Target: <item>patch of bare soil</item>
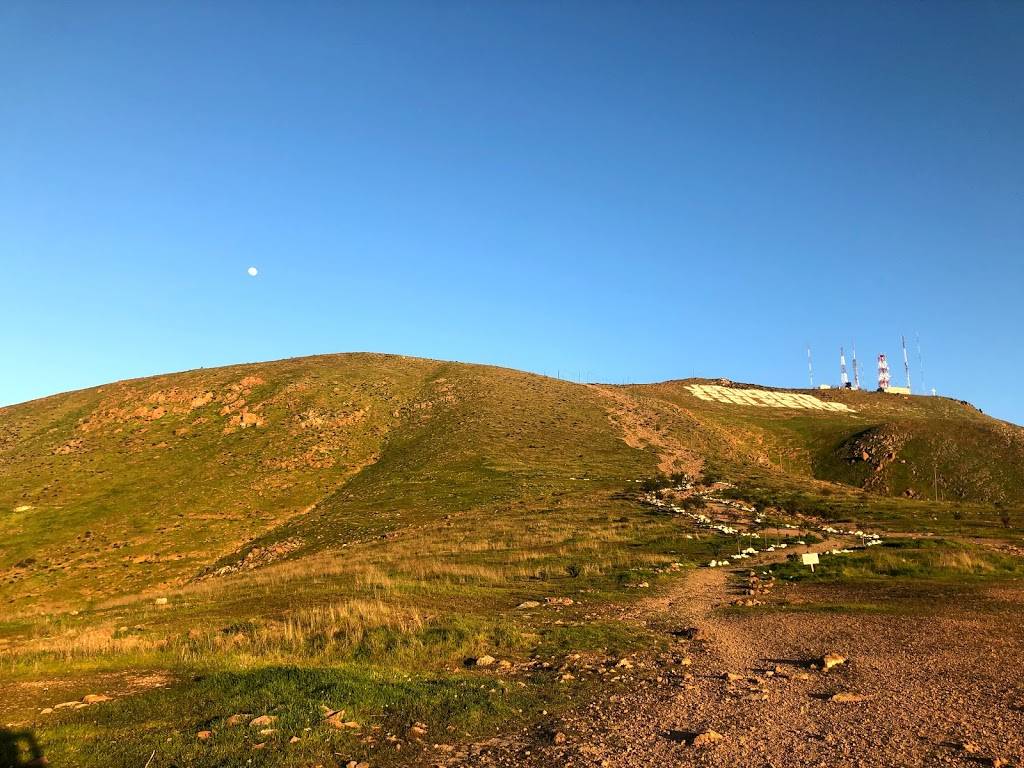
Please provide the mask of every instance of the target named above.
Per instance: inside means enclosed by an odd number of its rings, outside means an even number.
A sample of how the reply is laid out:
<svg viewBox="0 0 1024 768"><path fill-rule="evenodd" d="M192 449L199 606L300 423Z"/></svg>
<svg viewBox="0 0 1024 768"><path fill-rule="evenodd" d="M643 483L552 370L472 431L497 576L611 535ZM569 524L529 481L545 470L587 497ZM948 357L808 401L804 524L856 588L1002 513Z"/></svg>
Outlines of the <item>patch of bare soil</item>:
<svg viewBox="0 0 1024 768"><path fill-rule="evenodd" d="M998 589L998 595L947 588L914 600L912 610L901 611L898 594L885 611L845 612L828 609L840 603L871 603L874 597L827 585L779 587L780 597L803 604L798 611L768 607L722 611L746 591L748 570L698 568L668 593L621 614L624 621L640 621L671 636L672 651L637 659L629 685L567 715L550 729L558 738L538 735L527 748L484 751L470 765L585 766L733 766L775 768L786 766L1019 766L1024 759L1024 674L1016 662L1024 653L1024 633L1019 619L1024 590ZM844 660L825 671L825 654L835 654Z"/></svg>
<svg viewBox="0 0 1024 768"><path fill-rule="evenodd" d="M622 433L624 443L635 449L653 448L659 458L658 470L667 475L679 472L697 476L704 462L697 454L679 440L670 430L659 424L659 414L651 409L643 407L635 397L614 387L598 385L589 385L591 389L607 400L609 419Z"/></svg>
<svg viewBox="0 0 1024 768"><path fill-rule="evenodd" d="M23 725L27 720L47 716L35 709L42 702L44 711L60 704L66 705L76 701L86 706L92 698L102 701L130 696L152 689L170 685L174 679L171 673L160 669L146 672L99 673L80 678L37 680L11 683L4 686L4 696L0 698L0 717L15 718L23 722L8 722L7 725Z"/></svg>

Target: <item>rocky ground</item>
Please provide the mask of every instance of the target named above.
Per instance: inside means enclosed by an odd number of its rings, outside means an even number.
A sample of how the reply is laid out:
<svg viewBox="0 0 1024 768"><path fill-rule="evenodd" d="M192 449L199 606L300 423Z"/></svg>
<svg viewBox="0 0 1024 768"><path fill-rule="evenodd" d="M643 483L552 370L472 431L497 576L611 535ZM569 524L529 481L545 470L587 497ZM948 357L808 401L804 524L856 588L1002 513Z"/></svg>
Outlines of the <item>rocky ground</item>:
<svg viewBox="0 0 1024 768"><path fill-rule="evenodd" d="M1024 634L1019 619L1024 590L1002 588L966 597L956 590L924 596L935 608L916 610L875 612L831 610L827 607L886 596L854 594L842 586L775 586L757 575L775 552L742 569L700 568L678 582L672 592L621 615L622 620L643 622L671 637L671 651L631 658L613 670L621 680L591 704L518 739L500 740L437 756L437 765L598 766L994 766L1020 765L1024 757L1024 675L1015 661L1024 653ZM753 608L722 609L753 598L764 604ZM780 599L800 603L796 610L772 607ZM816 551L830 548L834 541L815 546Z"/></svg>

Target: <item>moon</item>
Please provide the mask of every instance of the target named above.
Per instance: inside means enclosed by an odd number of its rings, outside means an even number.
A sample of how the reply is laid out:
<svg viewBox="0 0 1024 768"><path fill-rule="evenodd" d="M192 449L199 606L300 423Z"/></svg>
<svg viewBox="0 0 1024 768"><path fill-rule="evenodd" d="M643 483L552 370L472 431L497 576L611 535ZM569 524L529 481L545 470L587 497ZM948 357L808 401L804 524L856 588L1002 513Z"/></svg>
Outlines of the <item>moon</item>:
<svg viewBox="0 0 1024 768"><path fill-rule="evenodd" d="M258 275L258 270L256 267L252 266L247 269L248 276L254 277Z"/></svg>

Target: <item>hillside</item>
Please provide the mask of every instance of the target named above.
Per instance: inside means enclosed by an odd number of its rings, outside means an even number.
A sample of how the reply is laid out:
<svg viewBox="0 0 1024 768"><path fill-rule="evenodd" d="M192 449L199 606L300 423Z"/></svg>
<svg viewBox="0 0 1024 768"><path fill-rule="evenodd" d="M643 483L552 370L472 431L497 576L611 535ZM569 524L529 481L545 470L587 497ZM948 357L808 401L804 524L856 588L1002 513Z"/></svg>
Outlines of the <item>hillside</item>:
<svg viewBox="0 0 1024 768"><path fill-rule="evenodd" d="M5 588L15 587L19 600L45 606L49 599L93 600L197 575L209 566L234 562L248 554L259 538L274 542L272 551L262 551L262 563L293 549L308 550L376 535L444 512L542 497L574 482L570 478L592 476L612 485L653 472L654 459L623 444L610 426L600 397L587 388L514 371L396 357L357 354L202 370L104 386L0 410L0 527Z"/></svg>
<svg viewBox="0 0 1024 768"><path fill-rule="evenodd" d="M0 409L0 675L7 684L0 710L13 730L0 729L0 758L22 747L67 765L348 765L350 756L379 766L493 764L564 764L566 746L552 738L558 721L588 732L598 721L582 714L593 700L606 710L622 706L607 696L637 695L622 723L662 722L679 714L663 710L665 681L693 679L661 669L693 634L674 617L679 605L697 626L716 627L738 571L704 567L769 543L844 548L833 525L902 535L890 551L842 549L849 564L819 571L837 582L823 611L847 613L851 638L865 634L856 617L867 589L893 611L930 611L950 600L965 607L996 581L1011 591L1020 575L1021 430L954 401L861 392L774 390L702 379L633 386L583 385L507 369L373 354L347 354L192 371L106 385ZM769 547L800 605L823 594L797 586L804 572ZM688 650L716 681L722 662L716 642ZM637 764L681 764L673 753L636 756ZM1014 606L999 603L978 613L988 625ZM788 736L807 725L781 727L777 742L784 755ZM649 734L634 742L660 751L663 736ZM708 689L700 701L721 708L720 693ZM790 697L793 723L803 716L802 699ZM831 624L811 625L818 638L831 637ZM786 617L785 599L762 615ZM685 512L692 503L707 509L708 517ZM753 636L780 638L774 626Z"/></svg>
<svg viewBox="0 0 1024 768"><path fill-rule="evenodd" d="M1024 496L1024 431L949 399L832 391L804 393L847 410L755 406L699 398L693 388L716 383L683 381L627 387L581 385L506 369L370 354L352 354L201 370L112 384L0 409L0 564L5 599L42 609L93 601L189 580L219 569L249 568L382 534L453 512L530 505L579 488L611 489L658 472L699 474L706 465L730 480L753 478L791 485L814 479L850 485L877 494L962 501L1020 503Z"/></svg>
<svg viewBox="0 0 1024 768"><path fill-rule="evenodd" d="M1018 505L1024 500L1024 428L989 417L966 403L939 397L893 395L875 392L840 390L773 390L731 383L725 388L733 392L756 391L813 398L844 410L824 410L814 407L761 407L702 399L693 393L695 385L716 387L716 382L700 381L669 382L629 388L633 392L668 402L699 419L703 428L721 437L704 455L727 476L778 474L796 482L803 478L844 484L879 495L967 503L994 503Z"/></svg>

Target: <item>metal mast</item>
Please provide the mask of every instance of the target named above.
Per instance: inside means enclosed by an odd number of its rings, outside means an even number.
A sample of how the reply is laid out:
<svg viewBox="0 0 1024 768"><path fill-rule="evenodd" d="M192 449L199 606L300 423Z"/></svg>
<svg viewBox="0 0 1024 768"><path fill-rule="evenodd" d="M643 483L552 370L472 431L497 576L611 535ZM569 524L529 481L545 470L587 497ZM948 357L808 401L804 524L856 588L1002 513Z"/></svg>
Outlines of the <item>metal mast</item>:
<svg viewBox="0 0 1024 768"><path fill-rule="evenodd" d="M809 344L807 347L807 355L810 386L813 390L814 387L813 370L811 351Z"/></svg>
<svg viewBox="0 0 1024 768"><path fill-rule="evenodd" d="M854 343L852 357L853 375L853 389L858 390L860 389L859 376L859 371L856 353L856 348Z"/></svg>
<svg viewBox="0 0 1024 768"><path fill-rule="evenodd" d="M901 340L905 371L907 389L912 392L911 378L908 355L905 340L905 336L901 336Z"/></svg>
<svg viewBox="0 0 1024 768"><path fill-rule="evenodd" d="M888 362L885 354L879 354L878 359L878 385L880 390L888 389L890 385L890 372Z"/></svg>
<svg viewBox="0 0 1024 768"><path fill-rule="evenodd" d="M849 385L849 378L847 372L845 356L843 347L841 345L840 350L841 383L841 388L847 388Z"/></svg>

